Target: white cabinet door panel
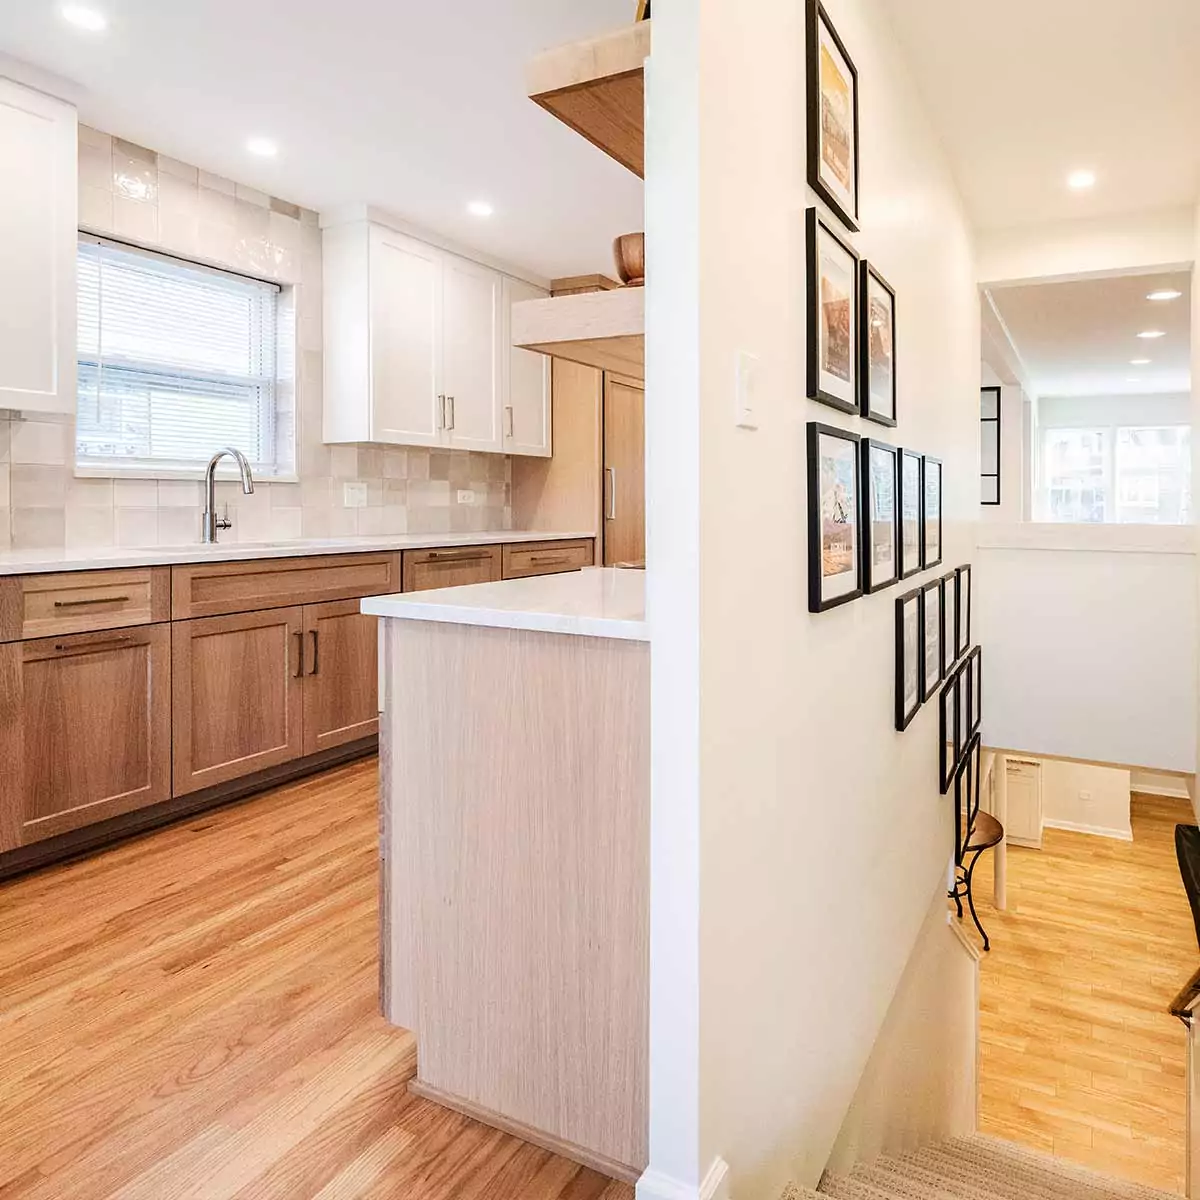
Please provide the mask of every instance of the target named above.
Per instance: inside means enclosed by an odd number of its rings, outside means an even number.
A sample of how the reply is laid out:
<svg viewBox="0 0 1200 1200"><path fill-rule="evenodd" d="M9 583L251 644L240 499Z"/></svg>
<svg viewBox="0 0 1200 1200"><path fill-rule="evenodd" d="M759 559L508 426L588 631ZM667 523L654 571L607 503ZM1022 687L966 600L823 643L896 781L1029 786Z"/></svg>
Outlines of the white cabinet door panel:
<svg viewBox="0 0 1200 1200"><path fill-rule="evenodd" d="M497 272L449 254L443 260L442 289L442 347L443 389L446 396L449 443L453 447L483 451L501 451L500 416L500 326L502 278Z"/></svg>
<svg viewBox="0 0 1200 1200"><path fill-rule="evenodd" d="M516 302L547 297L546 291L520 280L507 277L504 281L503 304L503 339L507 352L507 371L502 419L503 446L508 454L550 457L552 451L551 430L551 360L548 356L511 346L511 308Z"/></svg>

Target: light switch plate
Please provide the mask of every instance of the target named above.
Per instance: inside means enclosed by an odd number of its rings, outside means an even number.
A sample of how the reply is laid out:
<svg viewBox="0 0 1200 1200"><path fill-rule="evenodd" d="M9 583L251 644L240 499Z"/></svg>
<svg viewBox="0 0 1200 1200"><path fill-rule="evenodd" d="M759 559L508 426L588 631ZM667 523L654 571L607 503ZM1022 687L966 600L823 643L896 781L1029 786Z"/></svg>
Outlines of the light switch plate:
<svg viewBox="0 0 1200 1200"><path fill-rule="evenodd" d="M368 495L367 483L359 481L344 482L344 506L350 508L366 507Z"/></svg>
<svg viewBox="0 0 1200 1200"><path fill-rule="evenodd" d="M735 389L735 425L741 428L758 429L757 398L757 389L760 361L758 356L742 351L737 354Z"/></svg>

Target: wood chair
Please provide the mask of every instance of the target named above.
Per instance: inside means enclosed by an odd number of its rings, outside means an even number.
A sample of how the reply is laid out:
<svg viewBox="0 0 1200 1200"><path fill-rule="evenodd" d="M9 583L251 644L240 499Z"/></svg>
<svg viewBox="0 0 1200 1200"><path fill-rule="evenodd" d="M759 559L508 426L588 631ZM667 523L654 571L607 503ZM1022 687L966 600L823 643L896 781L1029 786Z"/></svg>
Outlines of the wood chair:
<svg viewBox="0 0 1200 1200"><path fill-rule="evenodd" d="M973 897L973 877L975 868L982 854L1000 844L1004 837L1004 828L996 818L986 811L976 810L964 843L956 873L955 886L950 896L955 902L959 919L963 917L962 896L966 897L972 918L983 939L983 948L985 952L990 950L990 940L978 916Z"/></svg>

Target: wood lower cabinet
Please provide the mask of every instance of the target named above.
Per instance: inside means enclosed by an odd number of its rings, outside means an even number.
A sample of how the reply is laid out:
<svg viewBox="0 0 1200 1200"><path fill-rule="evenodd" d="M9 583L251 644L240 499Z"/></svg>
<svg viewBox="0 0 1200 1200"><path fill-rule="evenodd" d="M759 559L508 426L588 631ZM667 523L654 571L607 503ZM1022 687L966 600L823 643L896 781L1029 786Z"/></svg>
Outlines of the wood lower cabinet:
<svg viewBox="0 0 1200 1200"><path fill-rule="evenodd" d="M161 624L138 628L35 640L0 646L0 812L0 851L12 849L165 800L171 791L171 654L169 625Z"/></svg>
<svg viewBox="0 0 1200 1200"><path fill-rule="evenodd" d="M304 752L309 755L378 734L378 620L360 613L358 599L307 606L304 610L305 653L304 706Z"/></svg>
<svg viewBox="0 0 1200 1200"><path fill-rule="evenodd" d="M302 607L294 607L177 622L172 625L173 669L174 793L178 795L219 784L289 761L303 755L304 615Z"/></svg>
<svg viewBox="0 0 1200 1200"><path fill-rule="evenodd" d="M501 580L501 546L474 546L440 550L405 551L403 557L403 592L409 592Z"/></svg>
<svg viewBox="0 0 1200 1200"><path fill-rule="evenodd" d="M610 374L605 377L603 450L604 486L603 561L606 566L645 566L644 387Z"/></svg>

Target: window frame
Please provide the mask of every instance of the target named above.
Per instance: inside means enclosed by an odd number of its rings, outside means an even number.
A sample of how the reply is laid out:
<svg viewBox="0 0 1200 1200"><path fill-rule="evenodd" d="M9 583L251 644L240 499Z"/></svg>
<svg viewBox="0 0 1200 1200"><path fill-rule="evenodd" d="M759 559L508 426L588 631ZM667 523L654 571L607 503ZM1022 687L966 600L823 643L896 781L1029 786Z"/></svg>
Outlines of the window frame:
<svg viewBox="0 0 1200 1200"><path fill-rule="evenodd" d="M982 498L982 486L980 502L983 507L998 507L1002 504L1001 452L1002 418L1001 414L1002 390L1000 386L982 386L981 391L981 413L980 417L981 435L981 467L980 480L995 479L995 500L986 500ZM983 470L984 466L989 465L983 462L983 428L994 423L996 430L994 471ZM982 416L982 399L984 393L995 393L995 418Z"/></svg>

